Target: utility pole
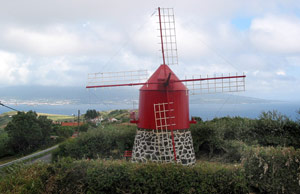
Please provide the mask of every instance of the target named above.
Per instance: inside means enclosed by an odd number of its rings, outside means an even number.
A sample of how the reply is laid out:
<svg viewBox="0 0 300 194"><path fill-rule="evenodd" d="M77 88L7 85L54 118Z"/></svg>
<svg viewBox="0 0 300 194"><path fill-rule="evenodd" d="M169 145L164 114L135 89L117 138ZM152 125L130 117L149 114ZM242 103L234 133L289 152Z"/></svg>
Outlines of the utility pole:
<svg viewBox="0 0 300 194"><path fill-rule="evenodd" d="M78 110L78 120L77 131L79 135L79 130L80 116L80 110Z"/></svg>

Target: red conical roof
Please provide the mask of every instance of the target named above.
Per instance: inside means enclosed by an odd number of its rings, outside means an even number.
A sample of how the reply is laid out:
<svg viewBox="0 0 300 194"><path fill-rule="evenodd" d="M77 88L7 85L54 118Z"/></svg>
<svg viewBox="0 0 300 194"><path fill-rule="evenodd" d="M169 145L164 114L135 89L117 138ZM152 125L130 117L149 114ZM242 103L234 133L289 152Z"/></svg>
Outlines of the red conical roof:
<svg viewBox="0 0 300 194"><path fill-rule="evenodd" d="M187 90L187 89L182 82L181 83L178 78L175 74L169 67L168 65L160 65L160 66L153 74L148 80L148 81L146 82L150 84L146 84L139 90L166 90L166 88L164 85L166 82L170 73L171 73L170 79L169 82L168 91L170 91ZM173 82L175 81L179 81L179 82Z"/></svg>

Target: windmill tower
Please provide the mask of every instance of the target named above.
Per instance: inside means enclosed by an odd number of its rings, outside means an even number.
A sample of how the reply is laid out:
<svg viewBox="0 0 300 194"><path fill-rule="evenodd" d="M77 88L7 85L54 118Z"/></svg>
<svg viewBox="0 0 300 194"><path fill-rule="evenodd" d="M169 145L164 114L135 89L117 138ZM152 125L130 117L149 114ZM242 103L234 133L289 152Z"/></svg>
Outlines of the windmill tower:
<svg viewBox="0 0 300 194"><path fill-rule="evenodd" d="M139 116L131 115L131 122L137 124L137 132L135 137L132 155L132 161L137 162L145 162L149 161L162 162L175 162L187 165L193 164L196 162L191 133L189 130L190 124L196 122L193 120L189 121L189 91L200 91L200 93L231 92L245 91L245 75L226 76L214 77L200 77L189 79L180 80L170 68L169 65L178 64L174 14L173 9L167 8L158 8L159 29L160 35L161 49L163 62L145 83L141 81L147 76L147 71L143 70L135 71L100 73L89 74L88 79L89 84L86 88L129 86L141 85L139 99Z"/></svg>

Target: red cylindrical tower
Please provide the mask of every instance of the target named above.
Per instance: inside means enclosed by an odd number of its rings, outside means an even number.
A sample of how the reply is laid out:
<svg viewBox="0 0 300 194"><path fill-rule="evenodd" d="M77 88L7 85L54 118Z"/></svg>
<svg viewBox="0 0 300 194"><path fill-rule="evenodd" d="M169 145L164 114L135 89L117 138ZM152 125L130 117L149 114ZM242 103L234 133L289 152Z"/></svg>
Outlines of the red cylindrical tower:
<svg viewBox="0 0 300 194"><path fill-rule="evenodd" d="M139 115L138 128L145 129L156 129L154 106L154 104L165 103L171 103L168 108L174 110L171 112L167 112L167 116L173 116L174 118L169 120L173 125L170 129L174 130L181 129L189 129L189 101L188 96L187 89L182 82L178 81L179 80L177 77L167 65L161 65L153 74L149 79L145 85L140 89L139 104Z"/></svg>

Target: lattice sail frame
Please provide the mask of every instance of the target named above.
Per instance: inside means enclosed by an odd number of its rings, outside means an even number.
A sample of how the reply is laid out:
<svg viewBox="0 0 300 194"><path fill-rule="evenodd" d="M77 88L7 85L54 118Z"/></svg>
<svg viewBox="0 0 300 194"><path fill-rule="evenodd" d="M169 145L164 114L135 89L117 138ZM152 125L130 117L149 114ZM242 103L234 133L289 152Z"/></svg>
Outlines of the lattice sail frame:
<svg viewBox="0 0 300 194"><path fill-rule="evenodd" d="M144 82L148 79L148 71L146 70L137 70L133 71L129 71L111 72L88 73L88 82L87 87L90 87L98 85L109 87L113 85L119 86L119 85L131 83L134 85L135 83L139 83Z"/></svg>
<svg viewBox="0 0 300 194"><path fill-rule="evenodd" d="M161 42L160 41L161 47L163 49L159 50L162 52L163 63L167 65L177 65L178 63L177 43L176 38L175 21L174 12L173 8L158 8L157 16L159 17L159 22L158 22L160 34Z"/></svg>
<svg viewBox="0 0 300 194"><path fill-rule="evenodd" d="M173 102L166 102L164 103L160 103L154 104L154 111L156 130L155 130L160 156L159 156L161 161L169 162L176 161L176 151L174 139L173 128L176 125L174 121L175 120L175 116L173 115L174 111L174 108L172 108Z"/></svg>
<svg viewBox="0 0 300 194"><path fill-rule="evenodd" d="M207 76L205 77L201 77L201 75L197 76L193 76L190 80L185 82L185 86L186 86L188 90L190 95L207 94L219 93L230 92L240 92L245 91L245 75L239 75L236 73L237 74L233 76L229 74L224 76L223 74L220 76L216 76L216 75L212 77ZM188 80L187 78L184 80Z"/></svg>
<svg viewBox="0 0 300 194"><path fill-rule="evenodd" d="M174 122L175 116L171 116L174 111L174 109L170 107L173 103L174 102L168 102L170 103L165 102L167 103L160 103L154 104L154 111L155 117L156 131L170 130L172 126L175 126L176 124L172 122Z"/></svg>

